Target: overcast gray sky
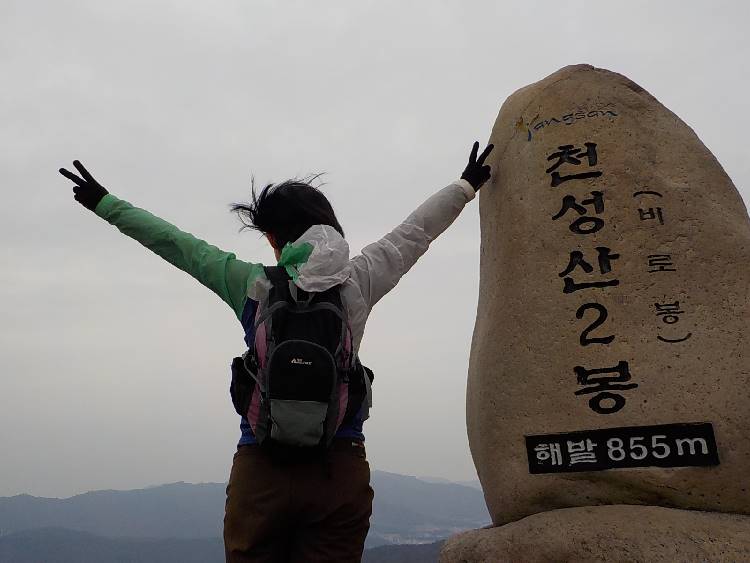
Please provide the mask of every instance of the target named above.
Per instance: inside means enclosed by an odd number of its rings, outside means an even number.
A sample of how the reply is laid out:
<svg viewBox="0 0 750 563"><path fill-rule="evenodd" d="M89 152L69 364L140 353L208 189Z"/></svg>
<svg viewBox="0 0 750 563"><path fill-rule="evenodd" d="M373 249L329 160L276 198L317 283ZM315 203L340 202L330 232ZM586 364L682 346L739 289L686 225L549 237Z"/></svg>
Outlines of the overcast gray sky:
<svg viewBox="0 0 750 563"><path fill-rule="evenodd" d="M270 248L252 232L241 234L227 204L247 197L251 173L261 183L314 172L326 172L326 187L354 252L391 229L427 196L460 175L473 140L486 141L502 101L515 90L569 64L584 62L623 73L647 89L693 128L722 164L748 202L750 164L743 138L748 126L748 10L746 2L649 1L594 2L372 1L3 1L0 5L0 160L2 265L0 273L0 493L63 496L98 488L132 488L174 481L225 481L240 430L228 396L229 361L243 350L242 331L231 310L210 292L74 202L69 183L56 172L78 157L110 191L247 260L274 262ZM477 301L479 230L476 200L372 314L360 355L376 371L375 406L365 429L371 465L377 469L460 480L476 478L466 439L464 404L468 354Z"/></svg>

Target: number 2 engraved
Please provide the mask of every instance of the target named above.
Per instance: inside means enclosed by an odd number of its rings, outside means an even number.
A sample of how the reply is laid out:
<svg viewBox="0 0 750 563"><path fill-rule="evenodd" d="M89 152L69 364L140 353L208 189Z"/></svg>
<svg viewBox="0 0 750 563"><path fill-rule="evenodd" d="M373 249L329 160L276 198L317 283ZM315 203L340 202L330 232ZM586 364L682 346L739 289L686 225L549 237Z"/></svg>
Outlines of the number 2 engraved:
<svg viewBox="0 0 750 563"><path fill-rule="evenodd" d="M580 345L585 346L592 344L610 344L614 339L614 335L603 337L589 337L590 333L602 325L608 317L607 309L602 304L595 303L586 303L580 306L576 312L577 319L582 319L585 313L589 308L599 312L598 317L580 334Z"/></svg>

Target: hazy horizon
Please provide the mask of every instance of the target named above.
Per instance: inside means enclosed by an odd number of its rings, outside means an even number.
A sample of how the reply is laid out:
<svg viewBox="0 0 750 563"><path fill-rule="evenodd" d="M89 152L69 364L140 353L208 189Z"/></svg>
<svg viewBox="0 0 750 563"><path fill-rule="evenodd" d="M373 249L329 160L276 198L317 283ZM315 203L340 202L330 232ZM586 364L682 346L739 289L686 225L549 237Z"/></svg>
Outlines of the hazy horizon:
<svg viewBox="0 0 750 563"><path fill-rule="evenodd" d="M93 489L75 492L70 494L60 495L30 495L26 492L22 492L6 495L0 495L0 498L10 498L14 496L27 495L42 498L46 498L66 500L76 496L83 495L90 493L96 493L112 491L115 492L126 492L155 489L177 485L197 486L208 485L225 485L228 481L228 474L226 479L217 481L187 481L183 480L151 484L147 484L131 487L112 487L100 489ZM415 478L423 483L432 484L458 485L473 489L480 489L479 480L476 478L468 480L454 480L426 475L408 475L395 472L384 471L372 468L373 476L377 474L407 478Z"/></svg>
<svg viewBox="0 0 750 563"><path fill-rule="evenodd" d="M641 85L690 125L727 171L748 205L750 162L738 136L750 123L745 104L750 78L746 69L750 43L745 26L750 10L745 2L654 2L552 4L541 2L290 2L69 2L9 0L0 5L0 68L7 83L0 93L3 203L0 224L3 243L0 397L0 497L23 493L57 498L97 489L131 489L173 482L225 482L240 429L228 393L230 360L243 351L242 329L229 308L210 292L73 201L70 183L56 172L79 158L102 184L117 195L244 259L273 263L271 248L254 233L239 233L240 223L228 211L230 203L248 198L251 174L259 184L320 171L353 253L388 232L428 196L461 175L473 141L486 142L502 102L512 92L569 64L587 63L622 73ZM478 202L474 200L391 294L373 309L360 355L376 371L372 417L364 426L372 469L460 481L476 479L465 430L466 371L477 302L479 251Z"/></svg>

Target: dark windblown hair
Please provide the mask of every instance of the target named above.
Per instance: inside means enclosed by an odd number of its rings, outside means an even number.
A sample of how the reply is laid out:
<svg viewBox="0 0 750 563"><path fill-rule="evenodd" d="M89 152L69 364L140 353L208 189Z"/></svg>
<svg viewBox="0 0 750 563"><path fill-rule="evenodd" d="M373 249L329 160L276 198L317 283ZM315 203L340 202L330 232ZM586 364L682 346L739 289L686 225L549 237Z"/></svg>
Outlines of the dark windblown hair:
<svg viewBox="0 0 750 563"><path fill-rule="evenodd" d="M281 250L288 243L296 240L313 225L330 225L344 237L344 232L337 219L329 201L319 189L310 184L321 175L317 175L301 179L290 179L280 183L266 185L257 196L254 181L252 183L252 201L246 204L236 203L231 205L231 211L236 212L243 224L242 229L248 228L272 236L277 249Z"/></svg>

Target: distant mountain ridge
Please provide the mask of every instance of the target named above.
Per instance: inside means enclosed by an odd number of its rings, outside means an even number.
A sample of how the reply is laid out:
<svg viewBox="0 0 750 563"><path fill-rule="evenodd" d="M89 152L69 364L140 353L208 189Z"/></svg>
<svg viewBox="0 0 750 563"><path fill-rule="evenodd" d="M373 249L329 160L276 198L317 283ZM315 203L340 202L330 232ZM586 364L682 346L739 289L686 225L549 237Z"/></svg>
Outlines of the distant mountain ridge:
<svg viewBox="0 0 750 563"><path fill-rule="evenodd" d="M63 499L36 497L25 495L10 497L0 497L0 533L8 533L40 528L65 528L107 537L152 538L194 538L221 537L225 485L216 483L192 484L180 482L143 489L125 491L107 490L89 492Z"/></svg>
<svg viewBox="0 0 750 563"><path fill-rule="evenodd" d="M27 495L0 498L0 545L12 535L18 542L25 536L17 534L44 528L86 533L105 539L194 540L203 539L211 541L221 538L226 484L216 483L191 484L187 483L173 483L149 488L126 491L95 491L63 499L40 498ZM453 483L430 483L417 478L373 470L371 479L375 494L371 529L367 541L367 547L397 544L427 544L441 540L458 531L484 526L490 522L481 490Z"/></svg>
<svg viewBox="0 0 750 563"><path fill-rule="evenodd" d="M223 545L220 538L183 539L105 538L84 532L55 528L42 528L10 534L0 537L0 561L7 563L216 563L224 563ZM362 563L433 563L437 560L442 541L430 544L381 546L365 550Z"/></svg>
<svg viewBox="0 0 750 563"><path fill-rule="evenodd" d="M0 561L10 563L144 563L148 562L161 563L221 563L224 559L223 543L220 538L181 539L159 538L107 538L84 532L58 528L40 528L0 536Z"/></svg>
<svg viewBox="0 0 750 563"><path fill-rule="evenodd" d="M428 483L449 484L453 484L465 486L476 489L481 490L481 484L479 480L455 481L443 478L438 477L426 476L417 476L418 479Z"/></svg>

